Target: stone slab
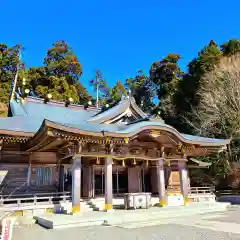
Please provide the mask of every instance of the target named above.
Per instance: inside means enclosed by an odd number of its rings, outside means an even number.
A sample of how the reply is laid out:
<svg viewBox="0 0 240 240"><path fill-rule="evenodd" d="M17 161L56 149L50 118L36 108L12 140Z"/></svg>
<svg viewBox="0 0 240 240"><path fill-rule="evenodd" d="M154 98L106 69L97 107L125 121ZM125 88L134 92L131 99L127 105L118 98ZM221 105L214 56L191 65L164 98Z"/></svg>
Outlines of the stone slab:
<svg viewBox="0 0 240 240"><path fill-rule="evenodd" d="M101 225L110 226L116 226L127 223L158 221L165 220L170 218L174 218L186 216L190 216L198 214L217 212L226 210L229 204L225 203L210 203L206 204L200 203L195 203L188 206L174 207L164 207L166 208L153 207L149 209L139 210L116 210L112 213L98 212L89 212L72 215L55 214L52 216L35 216L35 218L40 225L46 228L51 229L67 228L78 227L85 227Z"/></svg>

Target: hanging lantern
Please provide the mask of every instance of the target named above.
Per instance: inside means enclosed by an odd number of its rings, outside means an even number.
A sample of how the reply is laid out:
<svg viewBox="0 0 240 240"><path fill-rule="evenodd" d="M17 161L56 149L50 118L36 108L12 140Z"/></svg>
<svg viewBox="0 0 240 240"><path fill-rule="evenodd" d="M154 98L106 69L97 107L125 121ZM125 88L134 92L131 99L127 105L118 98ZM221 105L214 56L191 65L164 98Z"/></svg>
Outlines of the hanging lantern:
<svg viewBox="0 0 240 240"><path fill-rule="evenodd" d="M125 167L125 160L122 160L122 166Z"/></svg>
<svg viewBox="0 0 240 240"><path fill-rule="evenodd" d="M98 166L100 163L100 161L98 157L97 156L96 163Z"/></svg>
<svg viewBox="0 0 240 240"><path fill-rule="evenodd" d="M134 157L133 161L133 165L136 165L136 159Z"/></svg>

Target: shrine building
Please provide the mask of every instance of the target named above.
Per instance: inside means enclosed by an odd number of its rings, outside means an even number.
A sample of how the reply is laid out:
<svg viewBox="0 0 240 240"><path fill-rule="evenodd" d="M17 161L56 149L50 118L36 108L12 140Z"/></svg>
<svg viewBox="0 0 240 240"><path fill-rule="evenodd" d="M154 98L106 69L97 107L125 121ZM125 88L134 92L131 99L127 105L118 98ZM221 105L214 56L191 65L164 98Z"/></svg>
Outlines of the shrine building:
<svg viewBox="0 0 240 240"><path fill-rule="evenodd" d="M103 196L105 200L104 205L105 210L111 210L113 206L113 198L128 193L148 192L158 197L160 206L168 205L167 194L173 190L179 192L184 198L185 203L187 203L191 179L189 179L188 173L192 167L198 167L201 162L192 160L198 156L206 156L223 151L231 140L207 138L183 134L167 124L160 118L150 116L142 111L137 105L133 97L125 97L118 104L103 111L91 105L87 106L76 105L57 101L28 97L24 99L17 97L9 102L9 117L0 119L0 170L2 194L8 194L14 191L22 193L29 192L58 192L71 191L72 201L72 212L80 212L80 199L91 199Z"/></svg>

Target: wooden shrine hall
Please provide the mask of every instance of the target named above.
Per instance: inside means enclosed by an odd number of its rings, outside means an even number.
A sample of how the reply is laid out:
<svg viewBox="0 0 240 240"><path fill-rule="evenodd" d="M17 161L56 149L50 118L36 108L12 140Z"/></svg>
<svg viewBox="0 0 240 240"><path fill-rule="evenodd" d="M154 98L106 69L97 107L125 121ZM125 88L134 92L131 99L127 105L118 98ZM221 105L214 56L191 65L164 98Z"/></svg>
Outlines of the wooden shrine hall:
<svg viewBox="0 0 240 240"><path fill-rule="evenodd" d="M193 162L190 157L205 156L223 151L230 140L206 138L179 133L176 129L164 123L163 119L150 116L142 111L136 104L133 97L125 97L116 105L103 111L90 105L88 107L49 100L49 101L32 97L23 98L17 97L9 102L9 117L0 119L0 172L2 193L8 194L16 187L18 192L71 191L72 197L72 212L80 212L80 198L95 198L99 196L105 196L105 210L112 210L113 196L120 196L126 193L149 192L158 197L161 206L167 205L167 193L173 187L179 191L187 203L190 183L188 172L192 165L196 167L199 163Z"/></svg>

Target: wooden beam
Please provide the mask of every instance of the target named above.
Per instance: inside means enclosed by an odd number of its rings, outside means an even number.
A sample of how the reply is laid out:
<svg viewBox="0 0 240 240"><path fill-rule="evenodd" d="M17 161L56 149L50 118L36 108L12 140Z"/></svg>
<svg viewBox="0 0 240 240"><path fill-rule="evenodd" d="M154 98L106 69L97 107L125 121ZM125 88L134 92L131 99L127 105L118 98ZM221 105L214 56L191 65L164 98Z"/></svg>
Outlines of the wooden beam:
<svg viewBox="0 0 240 240"><path fill-rule="evenodd" d="M41 151L45 151L50 149L59 145L63 142L63 140L59 138L58 138L56 139L55 139L51 142L42 147L41 147L37 150Z"/></svg>

